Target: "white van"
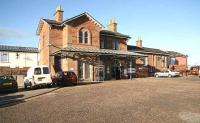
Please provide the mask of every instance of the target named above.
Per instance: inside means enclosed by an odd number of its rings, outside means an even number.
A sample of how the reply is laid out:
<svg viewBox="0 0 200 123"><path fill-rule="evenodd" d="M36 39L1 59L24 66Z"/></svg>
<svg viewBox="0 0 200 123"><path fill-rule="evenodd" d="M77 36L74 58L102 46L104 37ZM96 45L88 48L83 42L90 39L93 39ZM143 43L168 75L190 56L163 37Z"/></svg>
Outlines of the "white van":
<svg viewBox="0 0 200 123"><path fill-rule="evenodd" d="M42 65L43 66L38 66L32 67L28 69L26 77L24 79L24 88L27 88L29 86L31 88L33 88L39 85L47 85L51 86L52 85L52 81L48 66Z"/></svg>

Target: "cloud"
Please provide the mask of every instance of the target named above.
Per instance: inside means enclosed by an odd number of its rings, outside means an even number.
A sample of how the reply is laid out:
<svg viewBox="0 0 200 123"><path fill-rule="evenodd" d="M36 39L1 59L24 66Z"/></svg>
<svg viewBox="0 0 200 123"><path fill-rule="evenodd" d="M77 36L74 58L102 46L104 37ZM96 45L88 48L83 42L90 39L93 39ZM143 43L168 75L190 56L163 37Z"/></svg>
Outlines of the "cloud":
<svg viewBox="0 0 200 123"><path fill-rule="evenodd" d="M0 28L0 38L6 39L11 38L22 38L27 36L28 35L24 32L20 30L9 28Z"/></svg>

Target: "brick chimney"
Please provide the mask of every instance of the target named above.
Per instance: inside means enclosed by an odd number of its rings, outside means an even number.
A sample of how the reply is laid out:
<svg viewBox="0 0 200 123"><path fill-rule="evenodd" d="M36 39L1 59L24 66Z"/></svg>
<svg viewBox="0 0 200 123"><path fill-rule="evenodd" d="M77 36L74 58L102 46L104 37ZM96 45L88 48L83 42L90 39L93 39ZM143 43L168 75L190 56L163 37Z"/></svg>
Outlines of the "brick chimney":
<svg viewBox="0 0 200 123"><path fill-rule="evenodd" d="M142 45L142 41L141 37L137 37L139 38L136 40L136 46L142 48L140 47L144 47Z"/></svg>
<svg viewBox="0 0 200 123"><path fill-rule="evenodd" d="M117 32L117 22L116 24L115 19L111 19L113 20L110 20L108 26L107 25L108 30L113 32Z"/></svg>
<svg viewBox="0 0 200 123"><path fill-rule="evenodd" d="M54 19L58 22L62 22L63 20L63 14L64 10L63 12L60 5L58 5L56 9L56 12L54 14Z"/></svg>

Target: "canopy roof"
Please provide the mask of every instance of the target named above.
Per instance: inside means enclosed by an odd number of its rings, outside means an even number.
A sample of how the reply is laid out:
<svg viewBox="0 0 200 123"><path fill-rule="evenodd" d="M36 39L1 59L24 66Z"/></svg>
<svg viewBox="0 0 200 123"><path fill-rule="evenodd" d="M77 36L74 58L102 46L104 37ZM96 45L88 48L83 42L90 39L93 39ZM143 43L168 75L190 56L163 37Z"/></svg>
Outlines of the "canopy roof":
<svg viewBox="0 0 200 123"><path fill-rule="evenodd" d="M61 49L51 55L66 55L67 53L74 52L79 53L85 55L83 54L88 54L101 56L110 55L116 55L122 57L146 57L146 55L141 54L133 52L127 51L117 50L105 49L101 49L93 47L88 48L78 47L74 45L69 45L65 48Z"/></svg>

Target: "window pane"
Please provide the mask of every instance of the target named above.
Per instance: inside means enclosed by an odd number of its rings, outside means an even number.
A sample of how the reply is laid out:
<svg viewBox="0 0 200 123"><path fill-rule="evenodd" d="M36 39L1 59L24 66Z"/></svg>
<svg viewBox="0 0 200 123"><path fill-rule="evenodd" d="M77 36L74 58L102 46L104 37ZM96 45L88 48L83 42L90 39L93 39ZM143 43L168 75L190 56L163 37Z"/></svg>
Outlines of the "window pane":
<svg viewBox="0 0 200 123"><path fill-rule="evenodd" d="M101 48L104 48L104 40L101 40L101 45L100 43Z"/></svg>
<svg viewBox="0 0 200 123"><path fill-rule="evenodd" d="M6 52L2 52L0 57L1 59L0 58L1 62L8 62L8 53Z"/></svg>
<svg viewBox="0 0 200 123"><path fill-rule="evenodd" d="M112 44L112 48L115 49L116 49L115 46L115 41L113 39Z"/></svg>
<svg viewBox="0 0 200 123"><path fill-rule="evenodd" d="M41 69L39 68L35 68L34 73L36 75L40 75L41 73Z"/></svg>
<svg viewBox="0 0 200 123"><path fill-rule="evenodd" d="M83 63L82 62L78 62L78 78L81 79L83 78Z"/></svg>
<svg viewBox="0 0 200 123"><path fill-rule="evenodd" d="M116 41L115 42L115 49L118 50L119 48L119 44L118 40Z"/></svg>
<svg viewBox="0 0 200 123"><path fill-rule="evenodd" d="M79 32L79 43L83 43L83 33L81 29Z"/></svg>
<svg viewBox="0 0 200 123"><path fill-rule="evenodd" d="M86 32L84 33L85 43L88 43L88 32Z"/></svg>
<svg viewBox="0 0 200 123"><path fill-rule="evenodd" d="M49 74L49 70L48 67L44 67L43 70L43 74Z"/></svg>

